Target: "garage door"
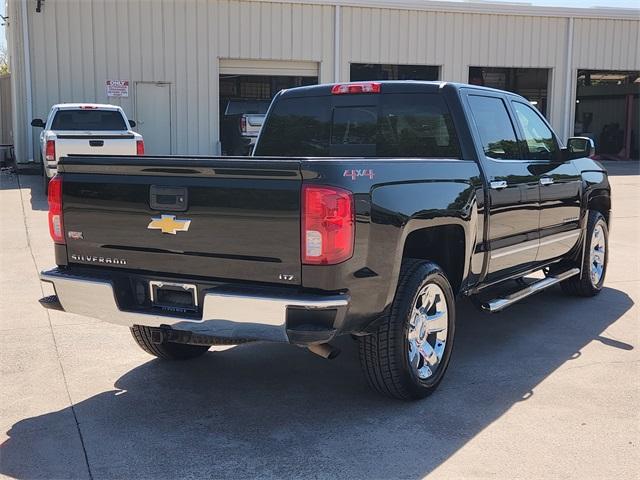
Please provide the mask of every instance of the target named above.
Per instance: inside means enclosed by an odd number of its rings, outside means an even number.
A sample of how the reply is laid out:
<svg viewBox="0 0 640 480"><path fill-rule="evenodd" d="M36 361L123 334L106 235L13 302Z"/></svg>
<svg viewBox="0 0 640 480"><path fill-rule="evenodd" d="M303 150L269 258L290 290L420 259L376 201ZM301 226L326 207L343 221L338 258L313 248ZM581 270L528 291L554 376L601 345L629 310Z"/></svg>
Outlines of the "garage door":
<svg viewBox="0 0 640 480"><path fill-rule="evenodd" d="M318 77L318 62L289 61L255 60L224 59L220 59L220 74L251 75L299 76L308 77Z"/></svg>
<svg viewBox="0 0 640 480"><path fill-rule="evenodd" d="M250 153L256 140L269 105L274 95L281 90L301 86L318 84L318 64L313 62L267 61L222 59L220 63L219 88L220 108L220 138L223 155L246 155Z"/></svg>

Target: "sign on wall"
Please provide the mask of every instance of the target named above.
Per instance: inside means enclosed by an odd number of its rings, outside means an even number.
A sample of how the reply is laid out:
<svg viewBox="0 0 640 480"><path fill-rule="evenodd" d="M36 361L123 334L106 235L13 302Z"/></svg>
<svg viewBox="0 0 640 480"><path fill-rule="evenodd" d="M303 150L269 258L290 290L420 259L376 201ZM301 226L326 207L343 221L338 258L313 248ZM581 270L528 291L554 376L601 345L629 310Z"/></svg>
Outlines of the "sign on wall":
<svg viewBox="0 0 640 480"><path fill-rule="evenodd" d="M107 97L129 97L129 81L125 80L106 80L106 91Z"/></svg>

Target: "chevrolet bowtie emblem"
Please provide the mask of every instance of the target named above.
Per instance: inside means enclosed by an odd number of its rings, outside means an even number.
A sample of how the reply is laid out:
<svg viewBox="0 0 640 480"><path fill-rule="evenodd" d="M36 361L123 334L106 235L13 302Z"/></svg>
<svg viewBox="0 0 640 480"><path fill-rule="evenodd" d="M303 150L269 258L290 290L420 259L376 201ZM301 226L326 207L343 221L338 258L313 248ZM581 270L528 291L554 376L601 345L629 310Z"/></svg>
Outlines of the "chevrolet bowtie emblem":
<svg viewBox="0 0 640 480"><path fill-rule="evenodd" d="M190 219L178 219L173 215L160 215L160 217L153 217L147 228L152 229L161 230L163 233L175 235L178 231L188 231L191 221Z"/></svg>

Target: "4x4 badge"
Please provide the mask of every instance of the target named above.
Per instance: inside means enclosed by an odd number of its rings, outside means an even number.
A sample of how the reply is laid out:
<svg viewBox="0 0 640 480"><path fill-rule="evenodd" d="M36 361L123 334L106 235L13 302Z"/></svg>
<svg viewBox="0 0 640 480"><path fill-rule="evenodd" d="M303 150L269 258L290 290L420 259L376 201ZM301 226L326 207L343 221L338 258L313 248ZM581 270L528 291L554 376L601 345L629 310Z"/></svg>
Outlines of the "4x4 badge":
<svg viewBox="0 0 640 480"><path fill-rule="evenodd" d="M153 230L161 230L163 233L175 235L178 231L188 231L191 221L190 219L178 219L173 215L160 215L160 217L153 217L147 228Z"/></svg>

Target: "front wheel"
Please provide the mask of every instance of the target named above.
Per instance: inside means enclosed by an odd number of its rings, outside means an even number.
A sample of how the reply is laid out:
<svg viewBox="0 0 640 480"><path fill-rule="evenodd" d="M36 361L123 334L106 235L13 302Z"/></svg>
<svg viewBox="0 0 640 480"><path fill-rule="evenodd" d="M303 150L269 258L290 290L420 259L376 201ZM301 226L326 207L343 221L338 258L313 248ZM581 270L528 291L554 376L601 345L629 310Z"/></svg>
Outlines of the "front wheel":
<svg viewBox="0 0 640 480"><path fill-rule="evenodd" d="M455 305L453 291L445 274L439 266L433 263L419 260L407 260L403 262L397 290L390 313L373 334L359 338L359 348L361 365L368 383L373 389L384 395L400 399L419 399L430 395L443 379L452 351L455 329Z"/></svg>
<svg viewBox="0 0 640 480"><path fill-rule="evenodd" d="M581 269L581 275L576 275L561 283L563 291L571 295L589 297L599 294L603 287L608 261L608 227L605 219L601 213L596 211L590 211L588 220L585 247Z"/></svg>

